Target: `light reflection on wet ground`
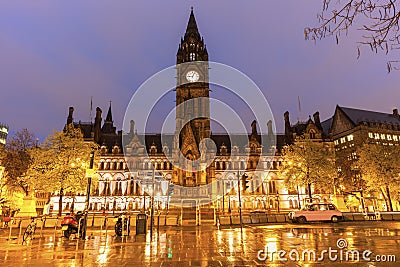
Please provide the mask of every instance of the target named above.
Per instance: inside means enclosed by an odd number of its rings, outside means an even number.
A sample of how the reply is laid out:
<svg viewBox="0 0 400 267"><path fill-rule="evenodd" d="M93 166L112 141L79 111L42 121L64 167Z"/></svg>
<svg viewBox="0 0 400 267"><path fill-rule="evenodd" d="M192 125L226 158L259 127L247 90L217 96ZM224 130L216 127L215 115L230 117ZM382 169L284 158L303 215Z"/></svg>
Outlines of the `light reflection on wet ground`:
<svg viewBox="0 0 400 267"><path fill-rule="evenodd" d="M7 242L4 231L0 233L0 260L1 266L175 266L254 266L258 265L281 266L400 266L400 222L362 222L355 223L294 225L289 224L245 227L242 234L239 228L216 229L211 227L171 228L155 231L152 242L149 236L137 236L133 235L125 238L115 237L112 231L108 231L107 235L98 231L88 232L92 235L87 241L77 240L68 240L61 237L61 232L54 233L47 229L42 238L37 238L28 243L23 245L17 240ZM369 249L372 253L367 257L374 261L376 255L387 256L394 255L398 262L366 262L360 253L360 261L351 260L353 255L349 253L349 261L345 256L348 250L356 250L361 253ZM324 261L315 260L321 256L322 250L337 250L338 260L330 260L328 253L324 255ZM303 251L316 251L316 259L301 258ZM276 251L286 251L286 261L278 260ZM343 239L347 247L338 247L338 239ZM296 255L294 249L299 253L300 259L293 261ZM258 256L269 256L264 260L257 260ZM260 254L260 250L269 252ZM342 262L340 262L340 253L342 253Z"/></svg>

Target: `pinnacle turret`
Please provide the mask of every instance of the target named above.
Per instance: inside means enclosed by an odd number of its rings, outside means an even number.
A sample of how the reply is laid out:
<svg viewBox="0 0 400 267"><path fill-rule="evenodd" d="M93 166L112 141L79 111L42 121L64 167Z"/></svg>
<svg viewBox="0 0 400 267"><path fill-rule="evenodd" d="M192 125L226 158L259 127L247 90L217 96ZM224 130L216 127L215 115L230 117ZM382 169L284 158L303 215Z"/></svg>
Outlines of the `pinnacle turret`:
<svg viewBox="0 0 400 267"><path fill-rule="evenodd" d="M110 100L110 104L107 114L105 121L112 122L113 122L112 117L111 102Z"/></svg>

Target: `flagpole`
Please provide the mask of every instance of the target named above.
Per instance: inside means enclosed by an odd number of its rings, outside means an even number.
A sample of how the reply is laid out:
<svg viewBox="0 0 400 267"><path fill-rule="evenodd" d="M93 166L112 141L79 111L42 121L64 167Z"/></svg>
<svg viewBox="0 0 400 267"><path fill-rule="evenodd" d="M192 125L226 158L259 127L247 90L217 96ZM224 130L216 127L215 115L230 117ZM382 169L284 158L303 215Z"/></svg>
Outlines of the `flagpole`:
<svg viewBox="0 0 400 267"><path fill-rule="evenodd" d="M91 95L90 104L90 122L92 122L92 115L93 105L92 98L93 98Z"/></svg>
<svg viewBox="0 0 400 267"><path fill-rule="evenodd" d="M300 119L299 117L299 122L301 122L302 118L302 113L301 109L300 96L298 96L298 103L299 115Z"/></svg>

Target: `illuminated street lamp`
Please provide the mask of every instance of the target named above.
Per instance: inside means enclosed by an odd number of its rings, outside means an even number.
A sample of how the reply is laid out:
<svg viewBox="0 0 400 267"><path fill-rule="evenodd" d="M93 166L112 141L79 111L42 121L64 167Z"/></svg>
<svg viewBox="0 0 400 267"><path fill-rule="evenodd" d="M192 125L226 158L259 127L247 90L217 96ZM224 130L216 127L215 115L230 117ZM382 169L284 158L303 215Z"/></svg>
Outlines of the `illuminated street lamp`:
<svg viewBox="0 0 400 267"><path fill-rule="evenodd" d="M242 213L241 199L241 195L240 190L241 192L240 183L241 176L240 173L240 164L238 169L237 176L237 189L238 193L239 207L239 211L240 223L241 231L243 231Z"/></svg>
<svg viewBox="0 0 400 267"><path fill-rule="evenodd" d="M90 155L90 158L89 169L86 170L86 176L88 179L87 192L86 196L85 211L83 226L82 233L82 239L84 240L86 237L87 220L88 214L89 203L90 197L91 185L91 181L94 174L93 166L94 164L94 152L92 151Z"/></svg>
<svg viewBox="0 0 400 267"><path fill-rule="evenodd" d="M152 177L152 181L151 186L152 184L151 191L151 206L150 223L150 237L152 240L153 236L153 232L154 210L154 200L155 182L155 168L153 165Z"/></svg>
<svg viewBox="0 0 400 267"><path fill-rule="evenodd" d="M279 192L276 193L277 208L277 212L280 213L280 201Z"/></svg>
<svg viewBox="0 0 400 267"><path fill-rule="evenodd" d="M269 185L271 178L272 177L268 174L266 178L267 183L266 184L265 189L267 196L267 208L269 212L270 210L270 206L269 193L270 189L269 191Z"/></svg>
<svg viewBox="0 0 400 267"><path fill-rule="evenodd" d="M222 211L224 214L225 210L225 190L226 180L222 179Z"/></svg>

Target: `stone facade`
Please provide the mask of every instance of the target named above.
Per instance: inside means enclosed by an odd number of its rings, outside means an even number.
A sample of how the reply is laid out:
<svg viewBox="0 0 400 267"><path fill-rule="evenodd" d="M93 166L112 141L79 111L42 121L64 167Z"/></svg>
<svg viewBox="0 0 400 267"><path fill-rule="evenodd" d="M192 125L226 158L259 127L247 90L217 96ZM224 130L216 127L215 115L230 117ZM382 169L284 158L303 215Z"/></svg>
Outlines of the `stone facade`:
<svg viewBox="0 0 400 267"><path fill-rule="evenodd" d="M286 210L298 207L299 198L306 193L289 192L284 188L282 180L277 177L276 172L280 159L275 153L284 143L284 135L277 135L272 132L272 123L268 122L266 135L260 135L257 131L257 121L251 123L252 132L237 136L239 141L232 145L228 134L212 134L210 128L208 70L208 54L204 40L199 33L193 11L191 11L185 34L180 43L177 54L176 119L176 132L162 137L164 143L161 143L161 134L140 134L135 131L135 124L132 119L129 133L117 132L113 124L111 103L106 118L102 126L102 110L97 107L94 122L74 122L73 115L74 109L70 107L67 121L82 129L85 140L96 142L100 146L101 160L97 163L99 182L92 191L89 208L95 212L104 212L148 209L150 202L149 196L154 188L154 195L160 209L168 209L170 204L180 206L184 201L201 204L221 210L238 210L238 189L237 185L239 180L248 185L247 189L240 188L242 195L242 208L252 210ZM83 196L66 196L63 207L66 212L71 206L82 208ZM200 141L209 138L215 143L216 152ZM50 204L56 213L58 196L53 196ZM183 166L185 160L199 160L197 165ZM209 165L204 164L212 155L216 156ZM196 119L190 119L192 115Z"/></svg>
<svg viewBox="0 0 400 267"><path fill-rule="evenodd" d="M351 170L350 163L356 158L355 149L364 142L375 141L397 144L400 142L400 121L397 109L390 114L347 108L337 106L333 117L321 122L318 111L306 121L291 124L288 111L284 114L285 134L272 133L272 122L267 123L268 132L262 135L257 132L258 126L256 121L251 122L251 132L238 135L239 142L232 143L229 135L212 133L210 129L210 114L208 74L208 54L204 40L199 33L194 15L192 10L184 37L180 41L177 54L176 117L176 132L168 135L154 134L143 134L135 132L135 122L131 120L129 133L117 131L112 118L111 103L103 123L101 108L97 107L94 122L75 122L73 118L74 109L70 107L67 122L82 130L85 140L97 143L100 148L101 160L97 163L99 183L93 187L89 208L93 212L143 211L148 209L151 204L149 195L153 195L158 209L165 210L173 206L185 206L185 202L206 206L222 211L237 211L239 205L238 190L241 190L242 206L244 210L265 210L274 211L296 209L307 196L306 188L299 188L298 192L288 191L284 186L283 181L276 173L281 161L279 153L282 147L300 141L304 138L332 147L336 153L336 162L340 176L347 178L346 186L336 186L339 193L352 192L358 189L359 175ZM77 209L84 209L85 196L71 194L64 198L63 208L66 212L73 206ZM52 196L50 205L57 209L58 196ZM216 147L210 148L204 139L211 139ZM315 191L315 195L325 199L324 192ZM246 184L248 188L238 187L238 183Z"/></svg>

